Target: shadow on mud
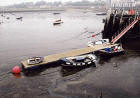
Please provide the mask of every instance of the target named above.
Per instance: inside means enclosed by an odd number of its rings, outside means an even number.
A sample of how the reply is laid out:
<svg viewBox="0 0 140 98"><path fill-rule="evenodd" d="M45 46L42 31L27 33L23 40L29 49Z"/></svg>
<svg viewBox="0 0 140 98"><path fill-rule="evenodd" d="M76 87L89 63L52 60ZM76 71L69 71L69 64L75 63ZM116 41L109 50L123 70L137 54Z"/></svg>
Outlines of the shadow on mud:
<svg viewBox="0 0 140 98"><path fill-rule="evenodd" d="M54 62L56 63L52 63L43 65L33 68L29 69L25 69L22 67L24 75L29 77L33 76L42 75L39 73L46 71L47 69L59 67L62 65L58 62ZM49 73L48 72L48 74L49 74Z"/></svg>
<svg viewBox="0 0 140 98"><path fill-rule="evenodd" d="M74 74L78 73L76 72L80 72L80 71L90 67L96 67L95 63L94 65L88 65L80 67L67 67L61 66L61 63L59 62L54 62L56 63L52 63L45 65L38 66L38 67L34 69L30 69L26 70L23 68L23 72L25 76L29 77L43 75L51 74L57 72L61 72L59 73L63 76L62 77L68 76ZM41 73L46 71L47 69L51 69L54 68L56 69L54 70L53 71L42 74Z"/></svg>
<svg viewBox="0 0 140 98"><path fill-rule="evenodd" d="M66 67L62 66L61 69L61 73L62 77L64 77L75 74L78 72L79 72L87 68L92 67L96 67L95 63L94 65L91 65L79 67Z"/></svg>

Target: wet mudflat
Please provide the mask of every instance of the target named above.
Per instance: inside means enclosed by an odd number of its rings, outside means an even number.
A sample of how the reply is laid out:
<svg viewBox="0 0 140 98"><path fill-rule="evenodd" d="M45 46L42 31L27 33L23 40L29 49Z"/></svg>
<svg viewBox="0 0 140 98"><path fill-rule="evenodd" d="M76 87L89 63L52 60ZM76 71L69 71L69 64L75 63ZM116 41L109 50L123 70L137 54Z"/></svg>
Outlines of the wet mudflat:
<svg viewBox="0 0 140 98"><path fill-rule="evenodd" d="M55 64L45 66L45 67L39 70L33 71L27 74L22 72L21 75L15 76L11 74L5 74L10 71L13 66L17 65L21 66L19 62L33 56L45 56L50 54L59 53L65 51L86 47L86 43L91 40L97 40L101 38L101 35L91 38L92 33L96 33L100 32L103 28L104 24L103 25L102 20L106 16L96 16L95 13L90 12L86 13L80 12L63 12L58 15L54 15L50 12L43 12L33 13L29 13L23 13L5 14L5 16L9 16L11 19L0 18L4 23L0 25L0 87L0 94L1 98L64 98L99 98L102 92L103 98L139 98L140 94L140 88L139 84L140 80L140 68L139 64L140 62L140 58L139 51L131 47L138 46L138 42L135 46L126 47L126 54L110 58L100 58L96 64L97 67L90 66L83 68L65 68ZM61 18L64 23L63 24L54 26L53 23L56 19L60 19ZM14 19L20 16L24 17L22 21Z"/></svg>

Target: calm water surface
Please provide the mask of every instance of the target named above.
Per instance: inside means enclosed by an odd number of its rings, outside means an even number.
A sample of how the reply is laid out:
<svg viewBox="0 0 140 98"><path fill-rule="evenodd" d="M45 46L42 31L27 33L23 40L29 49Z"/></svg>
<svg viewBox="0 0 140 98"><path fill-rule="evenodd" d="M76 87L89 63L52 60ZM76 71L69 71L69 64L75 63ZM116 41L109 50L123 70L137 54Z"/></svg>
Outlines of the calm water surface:
<svg viewBox="0 0 140 98"><path fill-rule="evenodd" d="M140 85L139 87L140 79L140 65L139 67L140 60L139 56L137 52L128 52L124 55L103 60L101 58L97 64L97 68L93 67L73 69L67 69L62 67L58 65L49 65L53 67L47 68L48 67L32 72L29 74L22 73L21 75L15 76L11 74L6 74L11 70L13 66L17 65L21 66L20 62L30 57L35 56L45 56L47 55L84 47L86 47L86 43L91 40L97 40L101 38L101 35L91 38L92 32L97 33L102 31L104 25L101 20L106 16L96 16L95 13L90 12L86 13L78 12L63 12L59 15L54 15L50 12L43 12L33 13L23 13L5 14L6 17L10 17L9 20L4 18L0 16L0 20L4 22L4 23L0 25L0 87L0 94L1 98L55 98L99 98L102 91L103 98L140 98ZM56 19L60 19L61 18L64 23L60 25L54 26L53 23ZM24 17L22 21L14 19L21 16Z"/></svg>

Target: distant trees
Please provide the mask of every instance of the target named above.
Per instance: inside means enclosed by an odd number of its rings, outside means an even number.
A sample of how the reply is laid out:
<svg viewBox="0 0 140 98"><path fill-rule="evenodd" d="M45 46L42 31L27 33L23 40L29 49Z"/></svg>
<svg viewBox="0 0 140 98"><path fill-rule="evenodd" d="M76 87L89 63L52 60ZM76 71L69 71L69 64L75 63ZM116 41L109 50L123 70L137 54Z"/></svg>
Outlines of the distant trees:
<svg viewBox="0 0 140 98"><path fill-rule="evenodd" d="M71 1L66 3L66 5L67 5L70 6L68 5L75 6L94 6L105 5L106 4L105 1L96 1L94 2L88 1L82 0L84 1L72 2Z"/></svg>
<svg viewBox="0 0 140 98"><path fill-rule="evenodd" d="M46 2L44 1L39 1L35 3L35 7L36 6L46 5Z"/></svg>
<svg viewBox="0 0 140 98"><path fill-rule="evenodd" d="M31 2L29 2L17 4L11 5L7 7L13 8L11 7L16 8L29 8L34 7L47 6L45 7L50 6L61 6L59 5L64 6L103 6L107 3L106 2L101 0L97 0L93 2L85 0L83 0L81 1L74 2L68 1L70 2L63 3L59 1L58 3L58 1L54 2L39 1L35 3Z"/></svg>

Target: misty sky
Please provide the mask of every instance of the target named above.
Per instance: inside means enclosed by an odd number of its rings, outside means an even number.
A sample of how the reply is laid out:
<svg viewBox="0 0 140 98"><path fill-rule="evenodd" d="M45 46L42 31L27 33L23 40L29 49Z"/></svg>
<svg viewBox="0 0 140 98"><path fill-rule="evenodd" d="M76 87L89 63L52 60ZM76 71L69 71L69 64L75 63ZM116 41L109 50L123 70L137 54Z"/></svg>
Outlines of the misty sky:
<svg viewBox="0 0 140 98"><path fill-rule="evenodd" d="M33 2L42 1L40 0L0 0L0 6L3 6L17 3L28 2ZM71 1L82 1L80 0L42 0L45 1L51 2L56 1L60 1L64 2ZM95 1L93 0L88 0L91 1Z"/></svg>

